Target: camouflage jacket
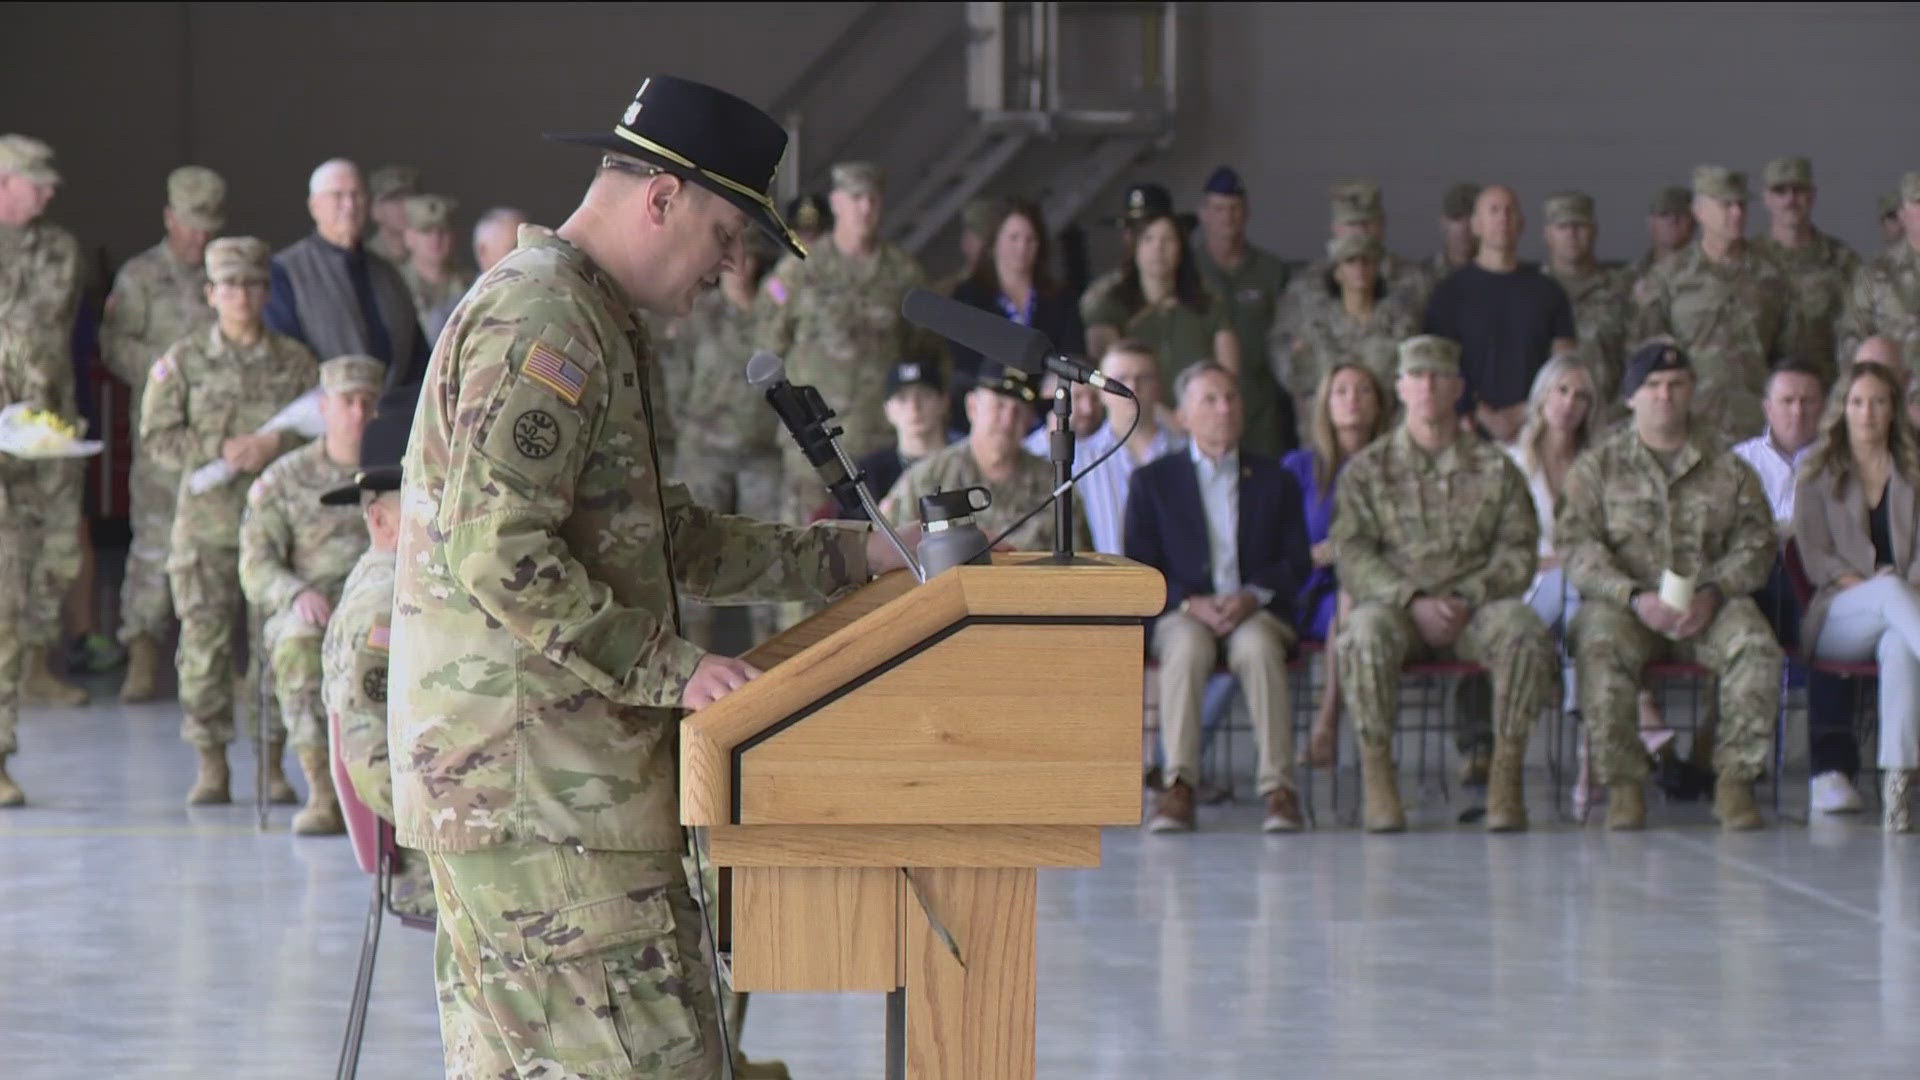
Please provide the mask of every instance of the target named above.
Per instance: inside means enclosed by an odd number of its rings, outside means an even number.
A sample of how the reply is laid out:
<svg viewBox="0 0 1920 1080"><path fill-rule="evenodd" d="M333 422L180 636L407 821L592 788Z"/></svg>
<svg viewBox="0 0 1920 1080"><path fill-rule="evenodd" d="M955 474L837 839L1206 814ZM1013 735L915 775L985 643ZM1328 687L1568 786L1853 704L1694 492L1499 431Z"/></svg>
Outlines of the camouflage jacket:
<svg viewBox="0 0 1920 1080"><path fill-rule="evenodd" d="M1578 355L1594 375L1598 407L1605 407L1615 399L1628 351L1628 334L1632 311L1629 277L1624 273L1605 269L1595 265L1579 272L1559 273L1550 264L1542 264L1542 270L1562 287L1572 305L1579 346Z"/></svg>
<svg viewBox="0 0 1920 1080"><path fill-rule="evenodd" d="M1624 604L1638 590L1657 590L1666 571L1695 578L1696 587L1716 586L1726 598L1750 594L1766 582L1777 552L1774 518L1757 473L1736 454L1719 446L1712 433L1697 431L1673 462L1672 473L1648 450L1631 424L1626 424L1583 453L1573 464L1557 506L1554 524L1555 543L1572 583L1584 598Z"/></svg>
<svg viewBox="0 0 1920 1080"><path fill-rule="evenodd" d="M312 589L335 601L346 578L369 542L363 513L358 505L324 506L318 500L326 491L352 483L358 467L337 464L327 456L323 437L289 453L269 465L250 487L240 537L240 581L249 603L269 614L287 609L301 592Z"/></svg>
<svg viewBox="0 0 1920 1080"><path fill-rule="evenodd" d="M1096 317L1105 307L1113 302L1114 291L1119 287L1123 277L1122 270L1115 268L1102 273L1091 281L1079 299L1079 310L1084 325L1090 327L1099 321Z"/></svg>
<svg viewBox="0 0 1920 1080"><path fill-rule="evenodd" d="M1291 329L1301 324L1304 311L1327 295L1334 268L1326 258L1317 258L1291 278L1275 312L1275 320L1269 330L1269 348L1278 356L1288 356L1294 344L1290 336ZM1384 301L1390 298L1413 313L1416 325L1424 315L1427 300L1440 279L1434 276L1429 262L1409 260L1389 252L1382 256L1379 273L1384 286L1376 300Z"/></svg>
<svg viewBox="0 0 1920 1080"><path fill-rule="evenodd" d="M762 283L757 333L759 346L782 357L791 383L816 386L843 428L842 446L855 458L891 444L895 438L884 416L886 371L899 362L915 359L944 367L945 351L937 338L905 321L900 312L905 293L926 283L921 268L911 256L889 244L882 244L869 260L845 256L829 238L815 246L806 261L790 255L781 261ZM789 462L802 469L797 447L785 446Z"/></svg>
<svg viewBox="0 0 1920 1080"><path fill-rule="evenodd" d="M106 303L100 331L103 359L111 372L132 389L137 404L152 365L170 345L214 320L206 295L207 280L203 261L188 265L181 263L164 241L129 259L120 269Z"/></svg>
<svg viewBox="0 0 1920 1080"><path fill-rule="evenodd" d="M1838 334L1838 356L1843 363L1849 361L1862 340L1875 335L1887 336L1900 344L1904 361L1910 369L1920 370L1920 251L1902 242L1863 266L1853 282Z"/></svg>
<svg viewBox="0 0 1920 1080"><path fill-rule="evenodd" d="M1757 252L1778 264L1788 276L1791 293L1790 299L1800 337L1793 347L1794 356L1825 371L1830 383L1838 365L1851 359L1838 353L1837 329L1855 277L1862 264L1860 258L1842 242L1815 229L1810 242L1794 249L1782 246L1769 235L1752 241Z"/></svg>
<svg viewBox="0 0 1920 1080"><path fill-rule="evenodd" d="M1703 415L1732 434L1751 435L1765 427L1761 403L1772 362L1792 349L1799 340L1786 272L1748 244L1726 266L1711 262L1697 243L1659 264L1635 285L1635 311L1630 338L1635 341L1669 334L1687 351L1700 382L1694 397Z"/></svg>
<svg viewBox="0 0 1920 1080"><path fill-rule="evenodd" d="M920 521L919 498L942 491L952 491L974 486L986 487L993 497L989 509L975 515L975 524L991 539L1051 494L1054 486L1051 463L1023 450L1019 452L1015 473L1007 482L989 482L980 470L970 450L970 440L961 439L914 462L879 503L882 514L897 524ZM1009 536L1006 542L1018 550L1051 551L1055 537L1055 514L1050 506ZM1074 546L1077 551L1091 551L1093 547L1082 504L1075 500Z"/></svg>
<svg viewBox="0 0 1920 1080"><path fill-rule="evenodd" d="M744 370L754 350L753 312L739 309L717 288L698 299L689 314L667 325L659 360L664 394L677 427L676 454L741 461L779 453L778 421L762 393L747 382Z"/></svg>
<svg viewBox="0 0 1920 1080"><path fill-rule="evenodd" d="M0 226L0 369L12 372L5 380L21 388L17 392L40 407L73 417L77 409L71 347L80 290L80 254L78 242L67 230L42 217L23 227Z"/></svg>
<svg viewBox="0 0 1920 1080"><path fill-rule="evenodd" d="M402 844L424 850L465 851L521 840L575 843L596 849L666 851L681 847L675 763L680 700L704 650L677 634L677 594L713 602L821 598L866 577L865 525L829 524L802 531L715 514L691 503L684 487L663 483L654 442L654 357L646 332L620 288L582 252L546 228L524 226L517 247L475 285L434 347L406 455L392 636L390 737L396 824Z"/></svg>
<svg viewBox="0 0 1920 1080"><path fill-rule="evenodd" d="M193 544L237 548L250 476L238 476L201 494L190 493L186 485L192 471L220 457L225 439L254 433L285 406L318 384L318 367L310 351L298 341L263 328L261 339L249 348L235 345L215 324L175 342L151 368L141 402L140 437L162 467L183 473L171 543L176 557L189 557ZM288 452L305 440L289 432L282 437L280 453Z"/></svg>
<svg viewBox="0 0 1920 1080"><path fill-rule="evenodd" d="M322 650L322 699L330 722L337 724L338 749L357 796L381 817L393 821L392 780L390 772L387 715L389 638L396 568L396 553L368 548L354 565L343 586L324 635Z"/></svg>
<svg viewBox="0 0 1920 1080"><path fill-rule="evenodd" d="M1521 596L1536 570L1539 524L1525 478L1509 456L1495 444L1465 432L1437 454L1430 454L1416 444L1404 425L1360 451L1342 470L1335 494L1335 514L1329 537L1336 553L1342 587L1359 603L1376 602L1403 609L1419 595L1442 597L1457 595L1476 607L1491 600Z"/></svg>
<svg viewBox="0 0 1920 1080"><path fill-rule="evenodd" d="M1394 294L1382 296L1364 319L1356 322L1347 312L1341 298L1323 289L1303 295L1289 311L1290 324L1276 329L1275 339L1289 343L1285 363L1286 383L1305 425L1320 380L1338 363L1355 359L1369 368L1390 389L1397 374L1397 347L1402 340L1419 332L1419 314ZM1391 400L1382 402L1382 407L1392 408Z"/></svg>
<svg viewBox="0 0 1920 1080"><path fill-rule="evenodd" d="M449 266L446 278L439 284L428 282L413 266L409 260L396 263L400 276L412 299L417 316L425 329L439 310L465 293L472 283L474 277L463 269Z"/></svg>
<svg viewBox="0 0 1920 1080"><path fill-rule="evenodd" d="M1140 341L1153 350L1158 361L1163 392L1170 400L1176 374L1192 363L1216 358L1216 336L1222 331L1232 332L1224 301L1209 292L1207 310L1170 299L1128 313L1116 292L1109 290L1104 300L1092 308L1092 319L1087 326L1103 325L1116 327L1121 337ZM1243 351L1242 366L1250 362Z"/></svg>

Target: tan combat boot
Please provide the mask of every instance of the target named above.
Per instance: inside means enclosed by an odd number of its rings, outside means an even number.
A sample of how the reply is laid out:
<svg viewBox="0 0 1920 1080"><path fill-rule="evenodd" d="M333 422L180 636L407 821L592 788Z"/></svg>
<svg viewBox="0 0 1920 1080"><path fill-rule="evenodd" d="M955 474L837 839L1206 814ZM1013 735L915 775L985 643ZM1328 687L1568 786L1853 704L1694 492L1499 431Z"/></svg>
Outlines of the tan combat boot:
<svg viewBox="0 0 1920 1080"><path fill-rule="evenodd" d="M1362 742L1363 797L1363 823L1366 831L1378 833L1405 831L1407 824L1397 787L1397 767L1393 760L1390 745Z"/></svg>
<svg viewBox="0 0 1920 1080"><path fill-rule="evenodd" d="M129 643L127 669L119 695L121 701L128 704L153 700L158 694L160 651L153 639L144 635L135 638Z"/></svg>
<svg viewBox="0 0 1920 1080"><path fill-rule="evenodd" d="M1765 823L1754 800L1752 779L1737 779L1722 775L1716 779L1713 814L1724 829L1734 831L1748 831L1762 829Z"/></svg>
<svg viewBox="0 0 1920 1080"><path fill-rule="evenodd" d="M33 704L72 708L85 705L90 697L85 689L61 679L51 668L49 650L42 645L26 649L21 658L19 693L22 701Z"/></svg>
<svg viewBox="0 0 1920 1080"><path fill-rule="evenodd" d="M1515 832L1528 830L1529 821L1525 806L1522 774L1526 740L1501 738L1497 743L1491 759L1485 825L1488 832Z"/></svg>
<svg viewBox="0 0 1920 1080"><path fill-rule="evenodd" d="M26 801L24 794L7 773L5 766L7 754L0 753L0 807L15 807L24 805Z"/></svg>
<svg viewBox="0 0 1920 1080"><path fill-rule="evenodd" d="M1609 783L1608 788L1608 807L1605 827L1611 831L1635 831L1644 829L1646 822L1646 808L1643 783L1637 781Z"/></svg>
<svg viewBox="0 0 1920 1080"><path fill-rule="evenodd" d="M308 804L293 818L292 831L298 835L333 835L343 833L345 829L333 784L329 764L327 747L323 746L300 746L297 753L309 785Z"/></svg>
<svg viewBox="0 0 1920 1080"><path fill-rule="evenodd" d="M209 805L230 803L230 773L224 746L198 747L199 761L199 770L196 781L187 798L188 805Z"/></svg>
<svg viewBox="0 0 1920 1080"><path fill-rule="evenodd" d="M276 805L296 805L299 801L298 795L286 777L282 765L285 746L285 739L278 739L267 742L264 752L266 756L266 773L265 782L269 802Z"/></svg>

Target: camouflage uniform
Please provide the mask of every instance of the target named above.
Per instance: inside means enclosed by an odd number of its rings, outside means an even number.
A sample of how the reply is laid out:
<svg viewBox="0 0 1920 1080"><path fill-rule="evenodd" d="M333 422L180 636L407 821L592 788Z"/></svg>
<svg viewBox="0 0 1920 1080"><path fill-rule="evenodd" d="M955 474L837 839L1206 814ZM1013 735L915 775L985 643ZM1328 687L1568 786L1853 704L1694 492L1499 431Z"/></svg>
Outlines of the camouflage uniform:
<svg viewBox="0 0 1920 1080"><path fill-rule="evenodd" d="M1500 447L1465 432L1436 455L1421 449L1404 426L1355 455L1340 474L1332 532L1342 588L1352 595L1356 606L1342 621L1335 645L1342 693L1363 743L1382 750L1390 744L1397 713L1402 666L1426 653L1408 609L1417 596L1461 597L1474 609L1453 650L1459 658L1483 665L1491 672L1495 722L1500 739L1524 741L1537 715L1550 704L1555 668L1554 648L1540 619L1521 599L1535 572L1539 526L1524 477Z"/></svg>
<svg viewBox="0 0 1920 1080"><path fill-rule="evenodd" d="M1771 365L1797 342L1796 324L1790 306L1790 287L1784 270L1747 244L1722 265L1711 261L1697 242L1658 265L1636 284L1631 338L1636 341L1669 334L1690 357L1699 380L1695 396L1696 414L1731 438L1755 435L1766 426L1761 406Z"/></svg>
<svg viewBox="0 0 1920 1080"><path fill-rule="evenodd" d="M745 359L753 354L753 313L737 308L718 288L697 300L689 314L666 327L660 361L662 391L677 424L671 478L686 486L694 503L709 509L766 521L780 517L782 463L776 430L780 425L762 393L744 379ZM688 639L710 646L714 610L689 600L683 604L683 628ZM774 630L771 609L755 607L754 620L758 638Z"/></svg>
<svg viewBox="0 0 1920 1080"><path fill-rule="evenodd" d="M1605 412L1615 400L1627 353L1629 323L1631 319L1630 283L1625 273L1605 269L1596 264L1574 271L1562 272L1544 263L1541 270L1563 287L1572 306L1578 338L1578 356L1594 376L1596 395L1595 406Z"/></svg>
<svg viewBox="0 0 1920 1080"><path fill-rule="evenodd" d="M926 455L909 467L878 505L883 515L893 522L919 521L919 498L941 492L982 485L992 493L991 507L974 516L976 525L991 538L1049 496L1054 486L1052 466L1046 460L1022 450L1018 452L1014 475L1005 481L991 482L984 477L971 452L970 439L963 439ZM1055 535L1055 517L1049 507L1006 539L1017 550L1052 551ZM1080 551L1092 551L1092 541L1080 501L1075 502L1074 548Z"/></svg>
<svg viewBox="0 0 1920 1080"><path fill-rule="evenodd" d="M18 749L16 735L23 642L16 629L21 623L31 568L29 555L37 538L26 526L27 510L39 493L34 464L0 452L0 767L4 767L4 758ZM23 372L0 365L0 407L30 398L30 392L18 378Z"/></svg>
<svg viewBox="0 0 1920 1080"><path fill-rule="evenodd" d="M1900 345L1902 358L1911 370L1920 370L1920 251L1903 241L1863 266L1854 281L1838 331L1838 358L1843 364L1851 361L1852 355L1862 341L1875 334L1888 337Z"/></svg>
<svg viewBox="0 0 1920 1080"><path fill-rule="evenodd" d="M181 627L177 655L183 739L196 747L213 748L232 742L234 730L233 682L237 672L232 638L245 615L239 570L241 523L250 477L243 474L198 495L187 489L192 471L219 458L225 439L254 433L281 409L318 384L318 367L305 345L263 327L260 341L244 347L226 338L216 324L175 343L151 368L142 408L140 438L163 465L182 474L166 568ZM288 433L281 440L282 454L300 443L299 437Z"/></svg>
<svg viewBox="0 0 1920 1080"><path fill-rule="evenodd" d="M1851 354L1841 356L1837 339L1839 323L1854 280L1862 265L1858 256L1842 242L1816 229L1807 244L1789 249L1767 235L1752 242L1757 253L1782 268L1788 277L1791 309L1799 340L1791 346L1795 358L1819 368L1830 385L1839 365L1851 360Z"/></svg>
<svg viewBox="0 0 1920 1080"><path fill-rule="evenodd" d="M1114 296L1123 279L1123 271L1117 268L1102 273L1091 281L1080 297L1078 305L1083 324L1090 327L1097 324L1096 315L1115 302Z"/></svg>
<svg viewBox="0 0 1920 1080"><path fill-rule="evenodd" d="M1767 580L1777 550L1773 517L1759 479L1747 464L1698 431L1670 465L1662 464L1629 424L1580 456L1571 469L1555 517L1555 541L1583 602L1571 628L1582 714L1591 727L1597 770L1604 783L1632 783L1647 776L1647 758L1638 738L1636 697L1645 663L1669 658L1703 665L1717 678L1720 721L1714 751L1715 768L1723 778L1751 780L1765 768L1779 706L1781 649L1751 594ZM1725 599L1711 623L1695 638L1679 642L1651 632L1629 608L1633 593L1658 589L1667 570L1695 578L1697 588L1716 587Z"/></svg>
<svg viewBox="0 0 1920 1080"><path fill-rule="evenodd" d="M336 604L345 579L369 543L364 517L358 506L324 506L319 495L353 481L357 468L331 460L322 437L282 457L266 468L248 490L246 515L240 533L239 577L245 597L264 619L262 640L280 713L270 727L277 739L286 738L297 748L328 745L321 694L321 649L323 628L311 626L294 611L294 598L312 589Z"/></svg>
<svg viewBox="0 0 1920 1080"><path fill-rule="evenodd" d="M1241 442L1241 450L1278 458L1284 451L1281 442L1283 420L1280 415L1283 404L1265 339L1289 275L1284 263L1271 253L1248 244L1239 268L1229 271L1212 260L1204 244L1196 243L1192 250L1201 277L1223 308L1223 315L1240 342L1241 362L1238 383L1245 410L1245 430Z"/></svg>
<svg viewBox="0 0 1920 1080"><path fill-rule="evenodd" d="M427 280L413 264L409 256L403 253L396 265L411 297L424 333L433 334L438 313L446 309L470 287L474 278L462 268L450 264L444 268L444 278L438 283ZM456 205L453 200L441 195L415 195L408 197L405 206L408 229L417 231L450 230L452 212Z"/></svg>
<svg viewBox="0 0 1920 1080"><path fill-rule="evenodd" d="M1392 386L1396 376L1395 351L1400 341L1418 332L1419 315L1403 301L1391 295L1380 297L1366 317L1356 323L1346 310L1342 298L1323 287L1300 297L1292 311L1291 324L1276 334L1276 338L1288 342L1286 374L1288 390L1303 408L1312 402L1321 379L1337 364L1351 360L1359 361L1380 378L1382 386ZM1390 400L1381 406L1392 409Z"/></svg>
<svg viewBox="0 0 1920 1080"><path fill-rule="evenodd" d="M1179 372L1196 361L1215 359L1215 336L1222 330L1233 332L1225 302L1219 296L1209 293L1205 312L1185 303L1150 304L1129 313L1118 294L1110 290L1103 301L1091 309L1089 326L1106 325L1115 327L1120 337L1140 341L1153 351L1158 363L1162 386L1171 388ZM1261 361L1242 350L1242 366Z"/></svg>
<svg viewBox="0 0 1920 1080"><path fill-rule="evenodd" d="M802 531L722 516L692 504L683 486L662 483L654 448L653 349L624 292L580 251L548 230L525 225L518 246L457 307L429 367L406 457L390 662L390 748L398 841L429 853L440 911L437 963L447 1061L453 1075L718 1075L721 1065L708 965L683 867L675 759L682 693L704 651L674 632L678 592L713 601L823 597L866 577L865 526L837 523Z"/></svg>
<svg viewBox="0 0 1920 1080"><path fill-rule="evenodd" d="M884 416L886 370L894 363L914 359L942 365L943 352L935 337L910 325L899 313L906 292L924 286L924 275L914 258L884 242L869 259L844 256L830 239L814 248L806 260L788 255L763 282L757 335L759 346L782 357L792 383L816 386L844 430L840 443L854 459L892 444L895 438ZM783 440L783 520L802 525L831 498L792 440Z"/></svg>

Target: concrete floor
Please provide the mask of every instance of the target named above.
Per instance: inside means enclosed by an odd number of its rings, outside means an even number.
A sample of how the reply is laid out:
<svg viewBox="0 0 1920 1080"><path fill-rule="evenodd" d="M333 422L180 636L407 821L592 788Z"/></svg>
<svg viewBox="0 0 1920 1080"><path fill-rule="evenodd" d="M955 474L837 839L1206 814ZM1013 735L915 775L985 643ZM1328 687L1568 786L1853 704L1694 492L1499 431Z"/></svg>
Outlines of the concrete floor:
<svg viewBox="0 0 1920 1080"><path fill-rule="evenodd" d="M1619 837L1559 824L1504 838L1451 824L1456 807L1424 806L1412 834L1378 838L1331 828L1293 838L1261 837L1251 806L1204 807L1198 835L1170 838L1111 830L1102 869L1042 874L1039 1073L1045 1078L1281 1077L1330 1078L1913 1077L1920 1074L1920 837L1883 837L1873 815L1723 838L1707 824L1703 806L1656 806L1654 832ZM249 805L189 811L179 803L193 771L171 705L28 712L14 769L33 805L0 813L0 1077L257 1077L292 1080L331 1076L352 979L368 885L342 840L298 840L284 833L290 812L277 808L272 833L255 832ZM800 1078L879 1078L882 1007L879 997L757 996L746 1036L750 1052L785 1058ZM360 1075L371 1080L439 1075L430 936L388 924ZM236 795L250 800L252 755L235 753Z"/></svg>

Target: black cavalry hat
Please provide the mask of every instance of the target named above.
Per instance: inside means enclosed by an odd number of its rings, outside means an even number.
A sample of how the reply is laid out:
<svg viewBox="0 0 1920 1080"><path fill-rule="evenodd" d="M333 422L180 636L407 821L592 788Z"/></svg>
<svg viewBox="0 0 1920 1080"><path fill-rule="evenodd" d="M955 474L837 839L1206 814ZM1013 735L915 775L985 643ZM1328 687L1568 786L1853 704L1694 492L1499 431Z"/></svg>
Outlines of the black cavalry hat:
<svg viewBox="0 0 1920 1080"><path fill-rule="evenodd" d="M548 139L581 144L651 163L675 175L713 191L746 213L757 225L802 259L807 251L781 217L772 198L774 174L787 146L787 133L771 116L744 100L710 86L671 76L646 77L620 119L608 133L549 133Z"/></svg>
<svg viewBox="0 0 1920 1080"><path fill-rule="evenodd" d="M396 491L401 487L402 464L409 438L420 386L416 383L388 388L378 403L375 416L369 421L361 436L360 465L352 483L327 491L320 496L321 504L331 506L358 504L362 492Z"/></svg>

